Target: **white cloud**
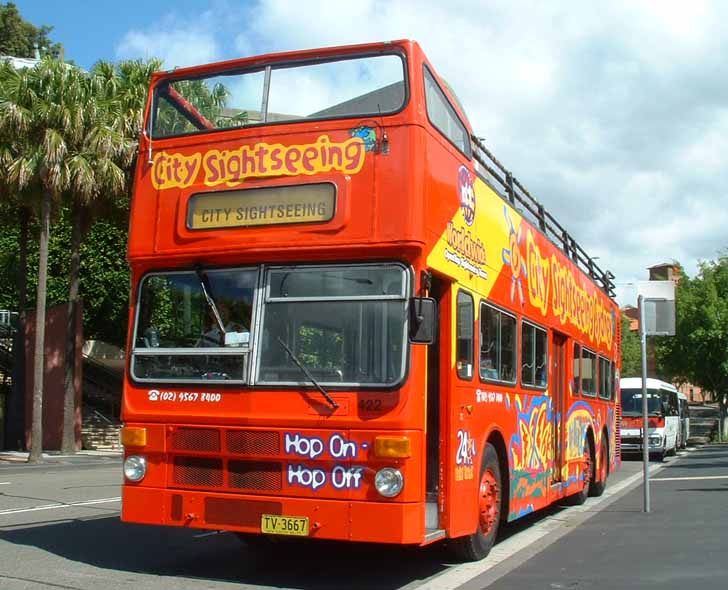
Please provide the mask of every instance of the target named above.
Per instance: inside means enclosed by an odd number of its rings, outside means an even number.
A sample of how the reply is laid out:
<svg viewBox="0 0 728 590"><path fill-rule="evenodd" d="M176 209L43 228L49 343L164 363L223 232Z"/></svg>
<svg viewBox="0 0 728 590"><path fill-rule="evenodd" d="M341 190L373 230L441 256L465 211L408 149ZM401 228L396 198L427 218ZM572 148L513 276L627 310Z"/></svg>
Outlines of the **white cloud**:
<svg viewBox="0 0 728 590"><path fill-rule="evenodd" d="M222 55L219 33L222 29L220 22L222 21L221 12L227 5L221 4L215 8L202 13L187 16L171 13L157 23L144 30L131 30L126 33L116 48L117 57L122 59L155 57L163 59L164 67L168 69L204 63L221 59Z"/></svg>
<svg viewBox="0 0 728 590"><path fill-rule="evenodd" d="M728 40L722 30L728 18L728 5L720 2L667 0L656 2L630 0L590 3L495 0L412 0L306 1L270 0L246 9L248 17L232 30L221 16L192 20L160 40L159 34L130 33L122 45L129 52L151 47L196 63L216 58L221 46L237 51L222 57L402 38L417 39L438 71L451 84L464 104L475 132L484 138L493 151L599 261L624 283L647 278L646 267L677 258L694 275L699 259L709 259L728 246L728 84Z"/></svg>
<svg viewBox="0 0 728 590"><path fill-rule="evenodd" d="M135 58L147 58L157 57L162 59L166 68L185 66L217 60L221 57L218 46L213 35L203 31L197 31L191 28L168 31L154 31L150 32L132 31L127 33L117 49L117 56L122 59Z"/></svg>

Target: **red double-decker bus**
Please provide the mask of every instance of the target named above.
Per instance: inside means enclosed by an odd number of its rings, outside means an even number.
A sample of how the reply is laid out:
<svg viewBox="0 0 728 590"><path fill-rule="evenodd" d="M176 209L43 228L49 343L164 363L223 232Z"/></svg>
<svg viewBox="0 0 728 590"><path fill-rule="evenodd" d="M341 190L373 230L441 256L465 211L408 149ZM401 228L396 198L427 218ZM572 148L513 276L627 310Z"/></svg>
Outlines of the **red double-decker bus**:
<svg viewBox="0 0 728 590"><path fill-rule="evenodd" d="M475 138L459 102L414 41L400 41L266 55L157 73L152 82L135 181L128 254L132 270L132 297L123 410L125 451L122 519L129 522L234 531L253 540L273 535L420 545L447 538L463 559L481 559L491 548L499 525L563 499L579 503L602 492L617 462L614 394L618 371L618 309L612 298L612 275L599 269L572 237Z"/></svg>

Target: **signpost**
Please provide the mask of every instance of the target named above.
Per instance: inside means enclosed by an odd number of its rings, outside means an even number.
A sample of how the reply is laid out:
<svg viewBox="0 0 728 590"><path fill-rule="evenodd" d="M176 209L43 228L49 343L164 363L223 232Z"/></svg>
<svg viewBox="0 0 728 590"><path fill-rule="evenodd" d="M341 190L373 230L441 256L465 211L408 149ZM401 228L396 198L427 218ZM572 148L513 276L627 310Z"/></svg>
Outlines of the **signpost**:
<svg viewBox="0 0 728 590"><path fill-rule="evenodd" d="M647 335L675 336L675 283L671 281L644 281L638 283L639 332L641 345L642 401L643 425L642 431L644 512L650 513L649 470L648 402L646 381L647 377Z"/></svg>

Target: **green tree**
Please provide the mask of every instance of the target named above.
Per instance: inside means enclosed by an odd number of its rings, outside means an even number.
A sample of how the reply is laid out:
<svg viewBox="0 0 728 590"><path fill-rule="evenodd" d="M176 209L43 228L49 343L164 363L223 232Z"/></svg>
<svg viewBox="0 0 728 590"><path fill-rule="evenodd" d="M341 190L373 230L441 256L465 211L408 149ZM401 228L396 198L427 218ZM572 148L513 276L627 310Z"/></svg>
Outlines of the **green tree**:
<svg viewBox="0 0 728 590"><path fill-rule="evenodd" d="M45 312L48 268L48 244L52 204L72 194L77 202L90 201L99 194L114 194L123 191L125 176L115 161L126 145L118 132L105 121L106 111L97 99L104 91L102 81L86 74L79 69L47 57L34 68L16 71L5 66L0 75L0 133L10 134L18 139L14 156L7 165L7 184L20 192L33 191L41 195L38 284L36 302L36 326L33 428L30 461L40 460L42 450L42 408Z"/></svg>
<svg viewBox="0 0 728 590"><path fill-rule="evenodd" d="M714 401L719 402L721 421L721 434L728 396L728 256L722 255L717 260L701 263L698 276L692 279L684 276L678 284L676 296L676 336L656 339L656 352L658 366L663 374L678 382L690 381L712 395Z"/></svg>
<svg viewBox="0 0 728 590"><path fill-rule="evenodd" d="M48 36L54 27L46 26L37 27L23 19L13 1L5 4L0 4L0 55L29 58L34 57L35 49L38 48L42 55L57 57L63 53L62 44L52 42Z"/></svg>
<svg viewBox="0 0 728 590"><path fill-rule="evenodd" d="M641 351L639 335L637 331L630 331L630 320L626 315L622 315L621 336L621 345L622 357L621 376L626 377L641 376Z"/></svg>

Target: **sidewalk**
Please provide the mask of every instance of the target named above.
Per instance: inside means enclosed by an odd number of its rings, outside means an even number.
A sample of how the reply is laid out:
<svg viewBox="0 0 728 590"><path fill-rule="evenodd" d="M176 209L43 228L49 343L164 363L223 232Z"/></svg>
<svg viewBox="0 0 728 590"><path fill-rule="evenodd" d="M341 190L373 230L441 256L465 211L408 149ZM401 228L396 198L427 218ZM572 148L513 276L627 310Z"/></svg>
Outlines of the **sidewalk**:
<svg viewBox="0 0 728 590"><path fill-rule="evenodd" d="M68 455L55 451L47 451L42 454L42 464L75 463L88 463L118 460L120 461L122 455L120 451L103 451L83 450L73 454ZM0 451L0 468L4 465L12 464L17 465L27 464L29 453L20 451Z"/></svg>
<svg viewBox="0 0 728 590"><path fill-rule="evenodd" d="M493 581L493 572L484 574L463 585L463 589L515 590L554 589L624 590L632 588L670 590L728 581L728 505L728 445L707 445L668 463L651 477L651 513L643 513L643 492L641 483L554 542L544 541L545 547L531 558L510 567L503 562L499 578ZM629 471L634 471L635 461L624 461Z"/></svg>

